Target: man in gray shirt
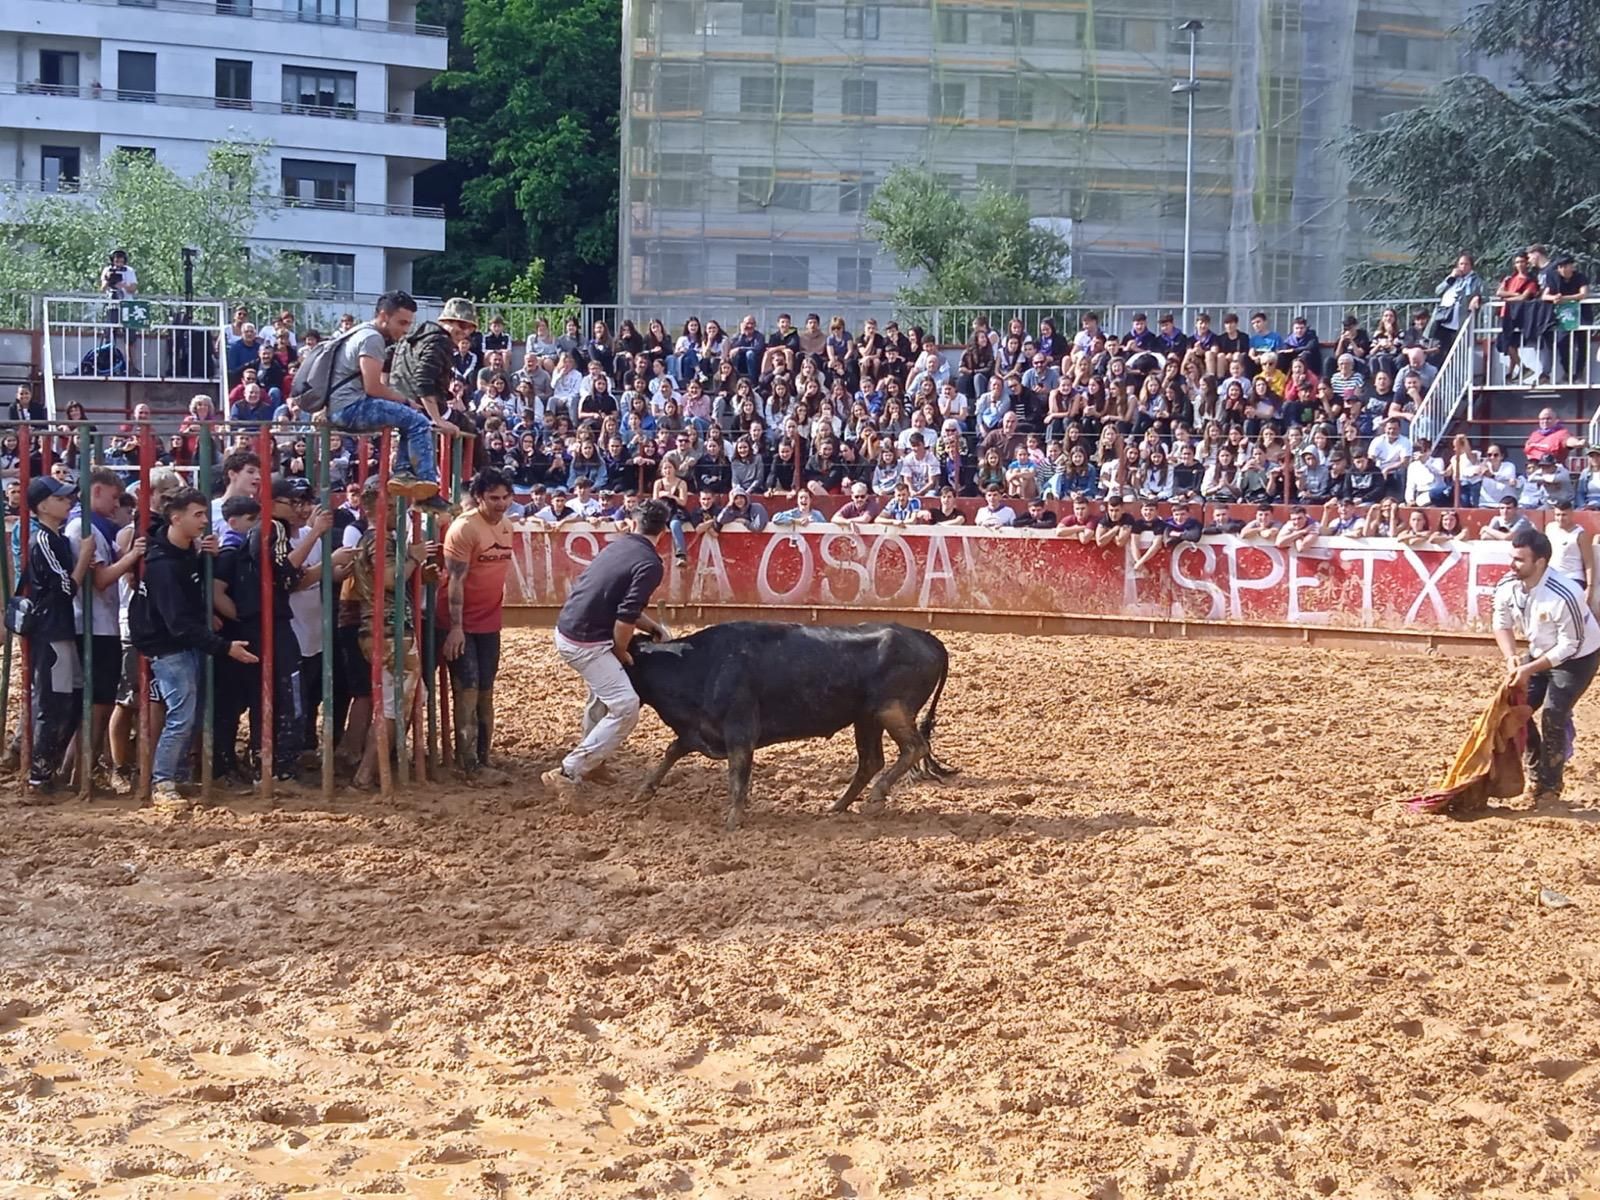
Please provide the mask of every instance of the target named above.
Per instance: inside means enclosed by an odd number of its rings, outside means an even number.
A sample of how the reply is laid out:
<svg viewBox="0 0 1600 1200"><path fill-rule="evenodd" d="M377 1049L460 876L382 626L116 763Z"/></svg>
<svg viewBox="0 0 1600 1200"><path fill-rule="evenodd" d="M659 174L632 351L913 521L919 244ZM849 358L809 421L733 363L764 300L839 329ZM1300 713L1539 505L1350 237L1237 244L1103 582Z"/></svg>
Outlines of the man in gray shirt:
<svg viewBox="0 0 1600 1200"><path fill-rule="evenodd" d="M440 496L434 445L435 431L448 432L430 398L421 401L427 412L420 411L383 379L388 345L406 336L416 317L416 301L405 291L391 291L378 298L372 320L357 327L337 348L327 409L330 426L337 431L356 434L375 433L393 427L400 433L394 470L389 479L389 492L411 499L419 508L449 512L449 506Z"/></svg>

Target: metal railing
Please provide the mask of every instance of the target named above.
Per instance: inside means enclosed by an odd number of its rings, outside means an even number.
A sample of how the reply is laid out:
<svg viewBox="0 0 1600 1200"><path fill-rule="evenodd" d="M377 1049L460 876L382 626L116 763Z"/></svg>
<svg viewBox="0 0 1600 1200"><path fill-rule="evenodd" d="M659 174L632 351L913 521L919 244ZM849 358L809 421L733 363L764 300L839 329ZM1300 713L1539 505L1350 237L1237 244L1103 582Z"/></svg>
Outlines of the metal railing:
<svg viewBox="0 0 1600 1200"><path fill-rule="evenodd" d="M1475 327L1468 327L1454 342L1427 391L1420 409L1414 414L1411 426L1412 438L1425 437L1436 444L1447 432L1464 404L1470 417L1472 391L1475 381L1475 352L1478 333Z"/></svg>
<svg viewBox="0 0 1600 1200"><path fill-rule="evenodd" d="M391 124L444 129L445 118L398 112L384 112L343 107L175 94L103 87L97 84L75 86L32 83L0 82L0 95L29 95L131 103L144 103L192 109L238 110L267 115L296 115L354 121L371 124Z"/></svg>
<svg viewBox="0 0 1600 1200"><path fill-rule="evenodd" d="M445 38L448 32L443 26L413 22L398 22L301 11L297 8L270 7L254 4L249 0L125 0L57 0L57 2L91 4L110 7L142 8L196 15L211 15L352 29L369 32L409 34L434 38Z"/></svg>
<svg viewBox="0 0 1600 1200"><path fill-rule="evenodd" d="M252 203L261 208L287 208L329 212L341 212L372 216L390 216L442 220L445 215L443 207L337 200L307 199L282 193L260 192L252 195ZM0 193L29 193L94 196L101 193L99 189L78 186L77 181L59 181L52 183L37 179L0 179Z"/></svg>
<svg viewBox="0 0 1600 1200"><path fill-rule="evenodd" d="M43 328L44 380L47 409L53 419L56 413L55 382L60 379L203 384L217 389L219 398L225 395L226 383L220 338L224 311L220 302L68 297L46 297L43 301Z"/></svg>

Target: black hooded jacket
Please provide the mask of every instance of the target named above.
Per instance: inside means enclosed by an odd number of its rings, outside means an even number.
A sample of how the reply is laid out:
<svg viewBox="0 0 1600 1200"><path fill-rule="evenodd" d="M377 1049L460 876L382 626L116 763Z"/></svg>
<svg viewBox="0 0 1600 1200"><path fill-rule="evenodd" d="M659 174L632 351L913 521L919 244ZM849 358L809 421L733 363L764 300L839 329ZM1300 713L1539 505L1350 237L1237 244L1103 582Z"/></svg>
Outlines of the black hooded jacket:
<svg viewBox="0 0 1600 1200"><path fill-rule="evenodd" d="M193 547L182 550L170 544L165 527L149 534L142 587L145 592L149 629L145 631L130 628L136 648L149 658L196 648L207 654L222 656L229 652L231 643L212 631L210 620L212 606L204 592L200 552Z"/></svg>

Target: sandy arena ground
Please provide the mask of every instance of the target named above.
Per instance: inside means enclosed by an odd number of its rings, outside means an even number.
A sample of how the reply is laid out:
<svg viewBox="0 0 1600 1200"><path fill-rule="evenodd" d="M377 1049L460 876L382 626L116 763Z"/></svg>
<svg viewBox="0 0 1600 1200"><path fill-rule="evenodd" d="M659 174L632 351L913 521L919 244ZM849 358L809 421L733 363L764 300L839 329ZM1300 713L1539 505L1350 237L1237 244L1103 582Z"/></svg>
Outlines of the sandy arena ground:
<svg viewBox="0 0 1600 1200"><path fill-rule="evenodd" d="M935 746L964 773L949 785L904 785L883 814L831 817L822 810L849 772L850 737L762 752L746 829L721 834L721 769L690 759L643 809L627 796L664 729L648 715L601 810L584 817L498 794L434 791L384 806L368 799L221 808L166 825L116 802L0 812L0 1195L8 1197L1097 1197L1600 1197L1600 1020L1595 991L1600 923L1600 697L1584 705L1570 810L1460 822L1403 815L1392 802L1439 772L1497 672L1489 662L1187 644L949 636L956 664ZM502 744L524 789L576 731L580 695L540 632L508 637ZM1570 908L1540 907L1540 884L1567 895Z"/></svg>

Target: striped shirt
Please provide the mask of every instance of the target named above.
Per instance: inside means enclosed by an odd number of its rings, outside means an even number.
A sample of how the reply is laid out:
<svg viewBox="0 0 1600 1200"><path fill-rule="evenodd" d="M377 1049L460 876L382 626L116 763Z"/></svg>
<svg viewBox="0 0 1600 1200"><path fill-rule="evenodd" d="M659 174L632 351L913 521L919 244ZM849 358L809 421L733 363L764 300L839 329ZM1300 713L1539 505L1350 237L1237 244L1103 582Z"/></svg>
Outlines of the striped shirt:
<svg viewBox="0 0 1600 1200"><path fill-rule="evenodd" d="M1533 658L1546 657L1552 666L1600 650L1600 624L1588 607L1581 587L1566 575L1548 567L1538 584L1529 591L1511 571L1501 578L1494 591L1492 626L1494 630L1510 630L1526 638Z"/></svg>

